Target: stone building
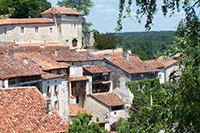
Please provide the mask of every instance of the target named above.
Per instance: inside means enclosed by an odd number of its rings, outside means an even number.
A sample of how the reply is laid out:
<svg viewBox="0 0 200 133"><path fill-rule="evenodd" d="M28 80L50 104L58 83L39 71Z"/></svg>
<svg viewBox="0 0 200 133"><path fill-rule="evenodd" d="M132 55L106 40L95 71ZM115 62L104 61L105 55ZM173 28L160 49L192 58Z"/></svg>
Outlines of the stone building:
<svg viewBox="0 0 200 133"><path fill-rule="evenodd" d="M11 18L0 19L0 41L11 42L11 41L22 42L55 42L66 43L73 47L80 48L82 45L82 28L83 14L79 12L75 9L63 7L51 7L51 8L41 13L42 17L43 18L25 18L21 19Z"/></svg>
<svg viewBox="0 0 200 133"><path fill-rule="evenodd" d="M129 117L129 114L125 111L124 104L125 104L115 93L111 92L106 92L102 93L98 93L92 94L87 95L87 97L85 102L84 109L89 112L93 115L92 120L95 121L98 117L100 122L104 121L105 123L105 129L110 130L110 125L115 122L121 117L125 119Z"/></svg>

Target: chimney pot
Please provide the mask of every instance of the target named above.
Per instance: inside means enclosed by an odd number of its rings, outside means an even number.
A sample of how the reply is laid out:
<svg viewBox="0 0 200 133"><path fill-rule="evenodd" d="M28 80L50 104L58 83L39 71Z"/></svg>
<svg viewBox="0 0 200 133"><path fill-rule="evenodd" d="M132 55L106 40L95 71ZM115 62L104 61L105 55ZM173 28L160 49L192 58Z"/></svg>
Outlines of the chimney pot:
<svg viewBox="0 0 200 133"><path fill-rule="evenodd" d="M29 20L31 17L32 16L28 16Z"/></svg>

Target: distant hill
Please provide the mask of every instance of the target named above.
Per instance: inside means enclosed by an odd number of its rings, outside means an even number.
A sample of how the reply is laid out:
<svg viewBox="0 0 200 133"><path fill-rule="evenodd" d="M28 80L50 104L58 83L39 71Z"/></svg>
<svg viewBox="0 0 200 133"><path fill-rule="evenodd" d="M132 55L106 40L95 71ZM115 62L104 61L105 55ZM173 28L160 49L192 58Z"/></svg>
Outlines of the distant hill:
<svg viewBox="0 0 200 133"><path fill-rule="evenodd" d="M141 59L146 60L153 59L154 56L160 56L166 49L170 49L173 44L173 40L175 31L150 31L148 32L129 32L119 33L115 33L115 35L117 39L118 46L123 48L125 51L129 49L134 53L140 55L141 57Z"/></svg>

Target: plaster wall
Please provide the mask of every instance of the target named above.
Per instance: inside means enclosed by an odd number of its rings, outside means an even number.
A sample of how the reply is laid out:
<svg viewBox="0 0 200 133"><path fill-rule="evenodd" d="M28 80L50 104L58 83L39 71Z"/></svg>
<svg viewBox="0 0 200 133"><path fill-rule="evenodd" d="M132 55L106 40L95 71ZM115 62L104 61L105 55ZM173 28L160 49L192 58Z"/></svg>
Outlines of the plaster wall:
<svg viewBox="0 0 200 133"><path fill-rule="evenodd" d="M0 26L0 41L4 41L9 42L13 41L20 42L35 42L50 41L52 42L57 41L57 30L55 26L55 24L27 24L21 25L21 24L19 25L12 25ZM21 27L24 27L24 33L21 32ZM35 30L35 27L38 27L38 31L36 34ZM4 30L6 27L6 33L5 35ZM50 32L50 28L52 28L52 32Z"/></svg>

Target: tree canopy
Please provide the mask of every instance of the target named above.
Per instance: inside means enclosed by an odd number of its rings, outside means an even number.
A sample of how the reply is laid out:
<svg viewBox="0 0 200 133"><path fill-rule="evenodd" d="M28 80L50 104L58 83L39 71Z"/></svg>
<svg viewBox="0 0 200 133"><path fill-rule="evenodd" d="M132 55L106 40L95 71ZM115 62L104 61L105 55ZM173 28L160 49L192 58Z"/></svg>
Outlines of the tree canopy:
<svg viewBox="0 0 200 133"><path fill-rule="evenodd" d="M108 33L104 34L100 34L97 36L96 43L95 47L100 50L107 49L112 49L116 48L117 42L117 40L113 33Z"/></svg>
<svg viewBox="0 0 200 133"><path fill-rule="evenodd" d="M0 0L0 14L2 15L6 15L7 13L10 17L17 18L28 18L26 17L30 16L34 18L42 16L40 14L40 13L46 10L51 7L51 3L46 0L14 0Z"/></svg>
<svg viewBox="0 0 200 133"><path fill-rule="evenodd" d="M164 97L165 104L170 99L174 100L168 108L163 107L154 113L160 118L157 122L146 121L140 123L138 132L142 132L141 128L145 130L153 127L151 131L156 133L157 126L160 127L159 124L161 124L165 130L167 132L173 128L169 126L174 122L177 122L178 124L174 129L174 131L179 132L199 132L200 130L200 76L200 42L200 23L199 19L198 8L200 5L200 1L195 0L193 1L186 0L180 1L181 0L172 1L164 0L162 8L163 14L166 15L169 11L173 14L176 10L179 11L183 10L185 14L185 18L180 21L175 34L175 42L173 47L173 51L182 53L179 59L179 68L181 69L181 73L180 78L177 82L177 86L171 91L166 92L166 97ZM147 15L146 23L145 27L150 31L150 26L154 17L153 16L156 12L158 7L155 0L146 1L136 0L138 22L143 15ZM121 22L121 18L123 17L124 5L127 0L120 0L120 10L117 30L121 30L122 27ZM133 2L132 0L128 0L128 6L126 10L129 15L131 11L130 7ZM146 114L140 114L143 115L150 120L152 116L146 116L153 113ZM169 56L173 54L170 50L166 52L166 56ZM135 120L139 120L141 118L137 115ZM151 111L147 107L145 111ZM168 117L160 117L164 114Z"/></svg>
<svg viewBox="0 0 200 133"><path fill-rule="evenodd" d="M58 1L57 5L62 6L76 8L77 10L78 11L85 14L86 16L89 15L90 11L94 4L93 3L91 0L61 0L63 1ZM84 33L85 32L89 32L90 31L89 27L93 24L91 22L87 22L85 18L84 17L82 25Z"/></svg>
<svg viewBox="0 0 200 133"><path fill-rule="evenodd" d="M79 119L74 118L72 121L72 124L69 124L68 132L67 130L66 133L107 133L107 131L102 129L101 129L99 125L93 122L91 122L92 117L93 116L86 113L87 112L81 113L80 110L77 114L77 118Z"/></svg>

